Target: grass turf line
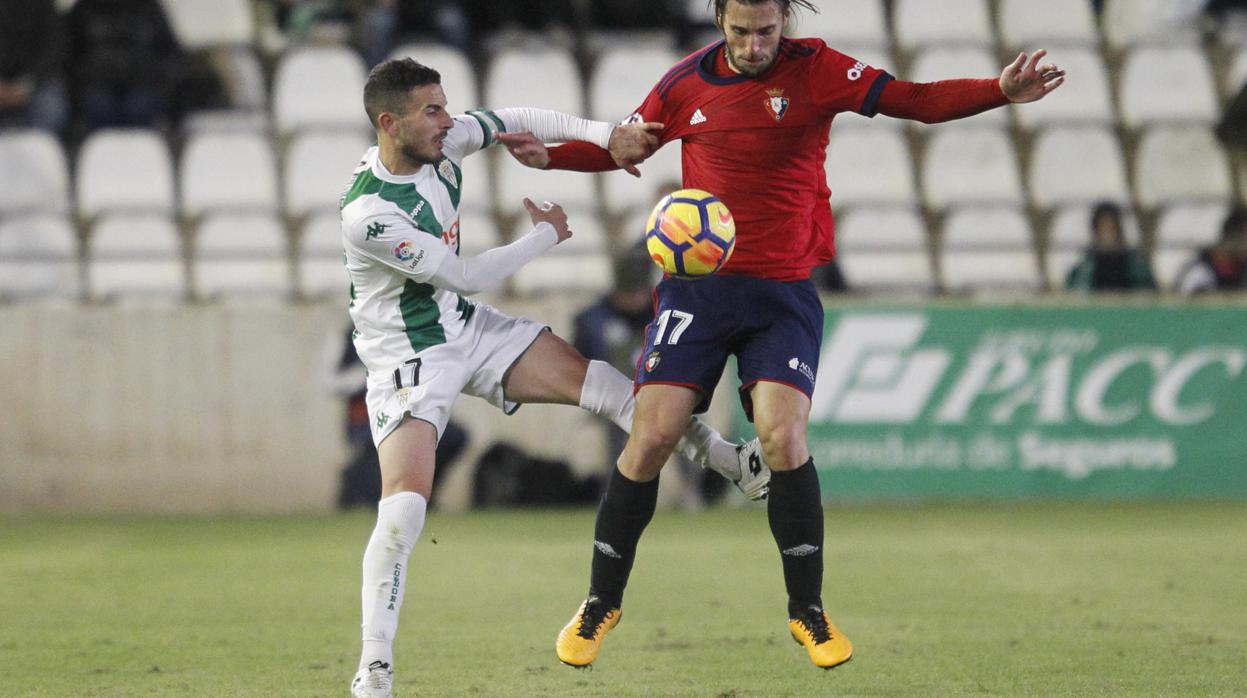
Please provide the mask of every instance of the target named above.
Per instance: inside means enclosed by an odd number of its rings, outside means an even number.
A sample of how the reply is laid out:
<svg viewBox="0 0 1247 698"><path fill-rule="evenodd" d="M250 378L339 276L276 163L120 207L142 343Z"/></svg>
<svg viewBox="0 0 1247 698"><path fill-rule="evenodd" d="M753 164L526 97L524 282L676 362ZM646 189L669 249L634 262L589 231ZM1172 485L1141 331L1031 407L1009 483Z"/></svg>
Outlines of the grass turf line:
<svg viewBox="0 0 1247 698"><path fill-rule="evenodd" d="M1247 540L1247 508L1239 504L1073 505L828 507L826 605L833 619L855 643L855 660L835 673L815 670L786 632L779 560L761 508L659 513L642 541L621 624L609 637L592 672L560 666L553 654L553 638L581 601L587 584L592 511L432 514L414 557L396 652L397 694L462 696L661 696L1240 695L1247 692ZM359 559L373 520L361 515L266 519L14 519L0 522L0 696L343 696L358 652Z"/></svg>

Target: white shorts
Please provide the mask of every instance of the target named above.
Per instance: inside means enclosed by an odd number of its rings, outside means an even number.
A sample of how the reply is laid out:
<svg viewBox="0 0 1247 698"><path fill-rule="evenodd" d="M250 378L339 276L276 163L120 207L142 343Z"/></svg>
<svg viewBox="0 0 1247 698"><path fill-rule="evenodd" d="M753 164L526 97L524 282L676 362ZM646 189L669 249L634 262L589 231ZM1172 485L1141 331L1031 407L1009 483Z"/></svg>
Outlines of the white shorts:
<svg viewBox="0 0 1247 698"><path fill-rule="evenodd" d="M486 399L509 415L519 408L519 403L505 401L502 382L507 372L547 327L524 318L511 317L485 304L475 304L475 309L459 336L419 352L413 358L389 373L369 374L366 399L374 445L378 445L408 416L434 424L439 439L444 430L456 398L462 393Z"/></svg>

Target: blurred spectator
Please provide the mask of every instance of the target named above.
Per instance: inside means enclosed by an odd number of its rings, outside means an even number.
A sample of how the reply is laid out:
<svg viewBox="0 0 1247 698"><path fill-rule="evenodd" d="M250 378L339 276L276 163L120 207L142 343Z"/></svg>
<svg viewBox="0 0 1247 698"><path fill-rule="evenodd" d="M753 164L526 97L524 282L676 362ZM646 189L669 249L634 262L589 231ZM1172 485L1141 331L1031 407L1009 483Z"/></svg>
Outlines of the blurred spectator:
<svg viewBox="0 0 1247 698"><path fill-rule="evenodd" d="M530 0L526 2L500 2L496 0L461 0L473 28L482 33L487 33L505 29L521 29L531 31L537 31L549 28L553 25L561 25L571 28L582 26L581 15L579 11L581 4L573 0Z"/></svg>
<svg viewBox="0 0 1247 698"><path fill-rule="evenodd" d="M1231 98L1225 107L1224 113L1216 129L1217 136L1227 147L1247 154L1247 82L1239 88L1236 95Z"/></svg>
<svg viewBox="0 0 1247 698"><path fill-rule="evenodd" d="M399 44L415 40L430 41L455 47L465 53L471 53L474 47L474 30L464 0L382 0L376 5L397 4L398 35L396 40Z"/></svg>
<svg viewBox="0 0 1247 698"><path fill-rule="evenodd" d="M1109 202L1102 202L1094 208L1090 222L1091 232L1091 244L1082 260L1069 271L1066 282L1066 289L1082 291L1105 291L1156 290L1156 283L1149 262L1138 250L1126 245L1121 207Z"/></svg>
<svg viewBox="0 0 1247 698"><path fill-rule="evenodd" d="M682 8L672 7L677 4L674 0L596 0L589 4L589 22L595 28L607 30L668 29L683 16Z"/></svg>
<svg viewBox="0 0 1247 698"><path fill-rule="evenodd" d="M1175 286L1176 290L1184 294L1196 294L1210 292L1239 290L1247 288L1247 208L1239 207L1232 211L1223 224L1221 235L1217 243L1200 251L1195 259L1179 273Z"/></svg>
<svg viewBox="0 0 1247 698"><path fill-rule="evenodd" d="M66 17L70 54L69 70L77 130L82 135L101 127L161 127L173 122L173 92L183 74L184 56L159 0L78 0Z"/></svg>
<svg viewBox="0 0 1247 698"><path fill-rule="evenodd" d="M0 62L0 128L32 126L58 133L62 131L67 119L68 105L61 73L65 61L62 25L53 0L0 0Z"/></svg>
<svg viewBox="0 0 1247 698"><path fill-rule="evenodd" d="M611 291L575 316L572 340L574 346L585 358L607 362L626 375L631 376L635 374L646 327L653 318L652 290L657 280L658 271L642 245L635 245L613 259L614 286ZM679 466L687 486L684 497L686 505L698 508L723 494L727 480L677 455ZM605 423L607 452L611 462L622 451L628 435L613 424Z"/></svg>
<svg viewBox="0 0 1247 698"><path fill-rule="evenodd" d="M374 507L380 499L381 489L380 463L372 437L365 400L367 374L353 344L353 328L348 328L344 339L336 334L328 339L325 353L326 374L325 384L329 392L346 400L346 424L345 435L350 454L348 462L340 472L340 483L337 505L341 510L356 507ZM448 423L436 447L435 460L436 465L430 503L434 502L440 485L445 482L445 474L464 450L468 441L468 433L453 420Z"/></svg>

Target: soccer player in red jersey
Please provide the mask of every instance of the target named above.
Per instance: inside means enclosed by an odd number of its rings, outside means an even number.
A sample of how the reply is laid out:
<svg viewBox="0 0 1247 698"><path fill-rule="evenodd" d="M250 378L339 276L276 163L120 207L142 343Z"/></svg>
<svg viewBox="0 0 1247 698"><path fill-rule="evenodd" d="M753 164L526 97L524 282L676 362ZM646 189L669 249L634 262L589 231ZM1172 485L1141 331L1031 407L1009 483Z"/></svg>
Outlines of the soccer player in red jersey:
<svg viewBox="0 0 1247 698"><path fill-rule="evenodd" d="M831 622L822 605L824 519L817 473L807 445L806 433L823 326L823 309L809 277L811 269L834 257L834 224L823 167L832 119L840 112L890 116L933 123L970 116L995 107L1038 100L1061 85L1065 74L1054 65L1042 62L1044 51L1020 55L995 79L907 83L830 48L820 39L789 39L782 34L793 4L815 12L808 0L714 0L716 22L725 38L683 59L660 80L631 119L658 132L660 144L682 141L683 186L715 193L735 215L737 234L736 252L720 273L703 280L664 279L656 289L656 316L670 320L649 326L636 378L637 400L633 432L610 479L597 515L589 595L555 642L560 661L580 667L594 662L604 636L620 619L623 593L640 536L654 512L658 475L692 414L706 408L729 355L736 356L742 385L740 397L761 438L766 465L773 469L768 504L768 521L780 552L788 596L789 630L817 666L830 669L851 659L852 644ZM529 166L601 172L619 167L605 150L580 141L548 149L533 139L516 133L505 139L514 156Z"/></svg>

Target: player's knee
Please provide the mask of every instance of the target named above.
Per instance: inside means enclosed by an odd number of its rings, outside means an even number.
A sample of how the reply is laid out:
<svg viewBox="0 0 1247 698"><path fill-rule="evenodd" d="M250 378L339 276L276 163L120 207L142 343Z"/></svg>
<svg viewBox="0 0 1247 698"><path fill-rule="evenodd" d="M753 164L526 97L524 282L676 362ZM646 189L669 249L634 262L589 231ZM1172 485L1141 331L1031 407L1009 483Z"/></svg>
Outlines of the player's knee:
<svg viewBox="0 0 1247 698"><path fill-rule="evenodd" d="M759 437L767 464L774 470L785 471L797 468L808 459L808 450L804 425L798 422L783 422L759 428Z"/></svg>
<svg viewBox="0 0 1247 698"><path fill-rule="evenodd" d="M623 474L630 476L639 476L646 480L657 475L680 441L683 431L677 429L661 427L635 430L628 439L625 459L620 461L620 470L627 469Z"/></svg>

